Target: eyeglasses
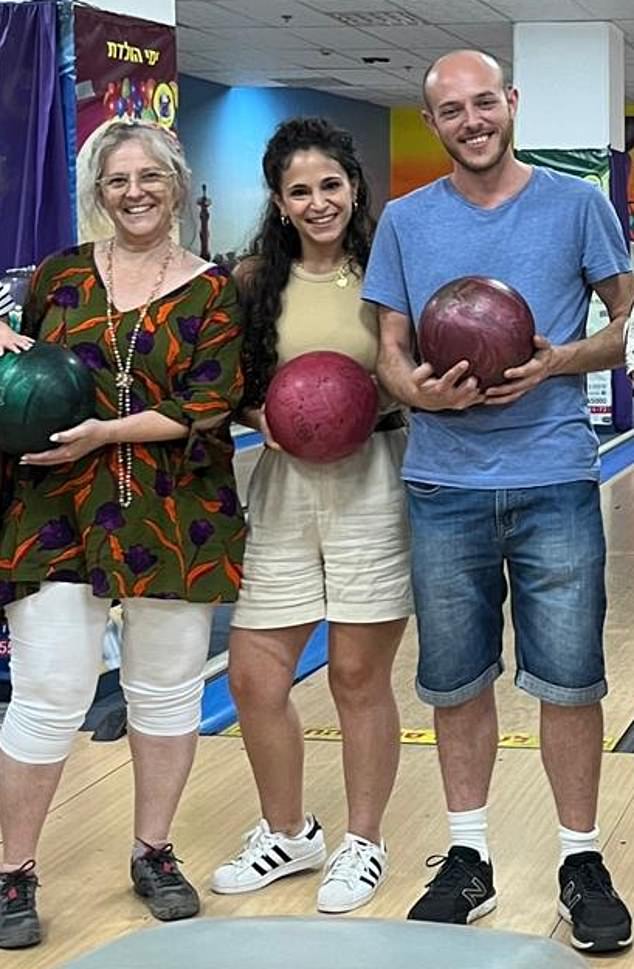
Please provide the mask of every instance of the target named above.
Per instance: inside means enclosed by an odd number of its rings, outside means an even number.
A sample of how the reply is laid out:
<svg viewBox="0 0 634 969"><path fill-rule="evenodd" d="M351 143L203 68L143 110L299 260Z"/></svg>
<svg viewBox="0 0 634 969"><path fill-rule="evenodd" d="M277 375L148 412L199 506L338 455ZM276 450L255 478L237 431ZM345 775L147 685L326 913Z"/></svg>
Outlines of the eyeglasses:
<svg viewBox="0 0 634 969"><path fill-rule="evenodd" d="M163 190L171 178L175 177L176 173L159 170L151 170L142 172L136 176L129 174L116 174L99 178L97 182L104 190L112 194L122 194L129 190L133 177L142 190L150 192Z"/></svg>

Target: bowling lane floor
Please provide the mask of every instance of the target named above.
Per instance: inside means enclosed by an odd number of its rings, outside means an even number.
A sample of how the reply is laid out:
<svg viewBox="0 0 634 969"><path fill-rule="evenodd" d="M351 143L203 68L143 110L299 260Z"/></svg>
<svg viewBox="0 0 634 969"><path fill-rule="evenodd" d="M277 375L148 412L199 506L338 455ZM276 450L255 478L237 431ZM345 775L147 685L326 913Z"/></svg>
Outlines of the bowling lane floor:
<svg viewBox="0 0 634 969"><path fill-rule="evenodd" d="M149 914L128 888L127 859L130 844L132 773L126 742L96 743L81 734L50 813L40 853L41 882L40 906L47 943L35 949L1 954L6 969L53 969L68 959L120 935L153 924ZM568 929L556 915L556 876L557 850L555 813L536 747L537 705L513 688L510 636L506 648L509 669L497 686L504 746L500 746L491 799L490 835L499 899L498 909L478 924L494 928L530 932L568 941ZM202 737L196 762L173 832L177 852L188 874L202 892L204 915L230 917L313 913L319 875L294 876L248 896L215 896L207 891L210 870L233 853L258 816L257 799L240 736ZM436 753L430 741L431 714L414 696L412 683L415 657L415 629L411 622L396 665L395 684L405 735L398 779L384 826L390 854L390 875L372 903L355 913L355 917L401 918L431 876L424 859L445 849L447 833ZM634 634L631 621L634 577L634 471L626 472L602 488L609 551L608 568L610 603L606 640L611 691L605 705L607 738L619 739L634 718ZM336 737L336 716L327 689L325 670L320 670L295 688L294 695L305 726L313 737L335 736L331 739L312 739L306 743L306 807L320 817L330 847L334 848L343 834L345 819L339 743ZM634 754L609 752L604 757L600 822L602 846L620 892L634 908ZM634 950L617 957L622 969L634 969ZM605 964L606 958L587 959L589 966Z"/></svg>

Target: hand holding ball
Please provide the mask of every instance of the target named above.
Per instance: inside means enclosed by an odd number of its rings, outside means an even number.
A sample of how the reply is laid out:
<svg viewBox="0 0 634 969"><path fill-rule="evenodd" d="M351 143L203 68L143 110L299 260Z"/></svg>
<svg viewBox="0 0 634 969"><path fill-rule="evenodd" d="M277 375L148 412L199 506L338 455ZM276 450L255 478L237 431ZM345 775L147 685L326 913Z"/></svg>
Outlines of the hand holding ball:
<svg viewBox="0 0 634 969"><path fill-rule="evenodd" d="M18 354L7 352L0 359L0 450L16 455L41 452L53 448L50 435L71 428L94 415L96 398L94 380L89 370L75 354L59 344L39 342L30 349Z"/></svg>
<svg viewBox="0 0 634 969"><path fill-rule="evenodd" d="M313 351L298 356L281 367L272 379L266 398L266 419L273 439L288 453L303 460L316 463L325 463L339 460L353 453L369 438L375 425L378 411L378 396L376 387L370 375L351 357L332 351Z"/></svg>
<svg viewBox="0 0 634 969"><path fill-rule="evenodd" d="M471 366L464 376L476 376L481 390L503 383L506 370L526 363L534 354L534 319L529 306L522 296L510 286L490 278L473 276L455 279L436 291L423 309L418 326L419 344L423 360L432 364L436 376L440 377L461 360L467 360Z"/></svg>

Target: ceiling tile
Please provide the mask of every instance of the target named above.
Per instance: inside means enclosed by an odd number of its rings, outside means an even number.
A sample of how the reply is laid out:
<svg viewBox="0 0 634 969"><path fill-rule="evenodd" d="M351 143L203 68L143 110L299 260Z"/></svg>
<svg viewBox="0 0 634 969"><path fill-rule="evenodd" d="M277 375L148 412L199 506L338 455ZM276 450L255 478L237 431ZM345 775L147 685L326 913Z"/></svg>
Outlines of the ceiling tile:
<svg viewBox="0 0 634 969"><path fill-rule="evenodd" d="M476 0L398 0L399 5L416 13L428 23L445 25L446 24L472 22L494 22L506 19L505 15L496 11L487 3L481 3Z"/></svg>
<svg viewBox="0 0 634 969"><path fill-rule="evenodd" d="M548 22L553 21L580 20L587 19L587 14L576 0L487 0L490 6L501 13L505 14L515 22L534 21L541 21Z"/></svg>
<svg viewBox="0 0 634 969"><path fill-rule="evenodd" d="M513 41L513 26L510 22L485 24L465 23L447 25L446 30L451 32L456 37L467 42L470 46L491 48L493 46L505 46L511 48Z"/></svg>
<svg viewBox="0 0 634 969"><path fill-rule="evenodd" d="M201 24L200 30L204 30L213 45L221 47L233 47L238 50L241 46L271 50L278 49L301 49L312 46L310 42L287 28L264 27L256 26L238 29L228 28L216 28L212 24Z"/></svg>
<svg viewBox="0 0 634 969"><path fill-rule="evenodd" d="M378 89L399 87L403 87L403 80L396 76L383 71L366 69L354 69L339 72L335 72L338 77L347 84L354 86L365 85Z"/></svg>
<svg viewBox="0 0 634 969"><path fill-rule="evenodd" d="M576 0L584 11L590 14L596 19L605 20L626 19L634 17L634 0Z"/></svg>
<svg viewBox="0 0 634 969"><path fill-rule="evenodd" d="M255 26L256 22L252 19L244 16L229 9L220 7L203 0L179 0L176 10L177 25L182 24L197 27L204 23L208 23L210 27L230 27Z"/></svg>
<svg viewBox="0 0 634 969"><path fill-rule="evenodd" d="M629 20L620 20L616 21L616 25L622 30L626 38L630 40L634 38L634 18ZM632 0L633 10L634 8L634 0Z"/></svg>
<svg viewBox="0 0 634 969"><path fill-rule="evenodd" d="M394 45L406 48L414 42L419 46L440 46L452 42L453 38L448 32L451 28L442 28L431 25L417 25L406 27L372 27L364 28L364 31L373 36L382 39L385 45Z"/></svg>
<svg viewBox="0 0 634 969"><path fill-rule="evenodd" d="M309 46L332 49L344 53L349 51L386 47L386 41L353 27L333 22L333 26L328 28L294 28L293 33L303 38Z"/></svg>
<svg viewBox="0 0 634 969"><path fill-rule="evenodd" d="M403 8L402 4L398 3L398 0L300 0L305 6L318 11L327 13L350 12L354 13L361 12L378 12Z"/></svg>
<svg viewBox="0 0 634 969"><path fill-rule="evenodd" d="M360 66L360 54L352 52L348 55L324 49L311 48L300 51L295 50L285 52L289 63L300 64L305 67L330 71L336 68Z"/></svg>
<svg viewBox="0 0 634 969"><path fill-rule="evenodd" d="M327 26L332 23L332 18L326 14L313 9L296 0L218 0L217 6L226 10L257 22L271 26L278 25L284 25L292 27L301 26ZM360 0L362 7L366 0Z"/></svg>
<svg viewBox="0 0 634 969"><path fill-rule="evenodd" d="M362 51L350 52L347 63L342 67L375 67L382 70L392 71L396 68L408 65L414 67L422 65L423 61L421 57L409 51L394 47L372 49L367 54ZM329 61L326 66L330 66Z"/></svg>
<svg viewBox="0 0 634 969"><path fill-rule="evenodd" d="M624 32L626 40L626 87L628 100L634 100L634 0L177 0L179 66L184 71L226 84L274 86L272 76L301 76L316 72L320 78L329 76L355 82L351 90L368 92L368 100L382 96L383 102L394 97L394 84L413 85L413 103L417 103L417 88L423 70L438 56L463 45L481 47L493 53L508 70L512 61L512 42L508 21L551 21L612 19ZM418 26L379 26L353 27L336 20L332 13L364 14L391 13L394 17L399 13L426 21ZM390 57L389 63L366 64L363 57ZM288 26L279 26L285 13L293 17ZM371 82L375 69L383 84Z"/></svg>

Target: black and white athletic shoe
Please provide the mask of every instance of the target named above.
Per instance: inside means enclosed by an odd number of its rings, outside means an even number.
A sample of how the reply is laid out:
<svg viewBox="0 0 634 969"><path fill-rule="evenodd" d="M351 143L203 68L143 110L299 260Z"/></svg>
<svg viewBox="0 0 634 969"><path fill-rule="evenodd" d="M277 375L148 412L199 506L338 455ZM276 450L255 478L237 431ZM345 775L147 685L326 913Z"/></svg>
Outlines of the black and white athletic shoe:
<svg viewBox="0 0 634 969"><path fill-rule="evenodd" d="M384 841L379 845L350 833L346 833L344 840L328 861L325 875L318 892L317 907L319 911L329 913L341 913L355 909L370 901L387 875L387 851Z"/></svg>
<svg viewBox="0 0 634 969"><path fill-rule="evenodd" d="M299 872L321 868L326 858L326 850L322 828L313 815L307 815L305 826L297 836L290 837L283 833L271 831L268 822L262 818L255 828L245 836L243 849L235 858L217 868L211 877L211 891L223 894L250 892L264 887L277 879Z"/></svg>
<svg viewBox="0 0 634 969"><path fill-rule="evenodd" d="M631 917L625 905L613 888L610 875L599 852L589 851L569 855L559 869L559 913L572 927L572 945L578 949L590 952L602 952L617 951L630 945L632 941Z"/></svg>

